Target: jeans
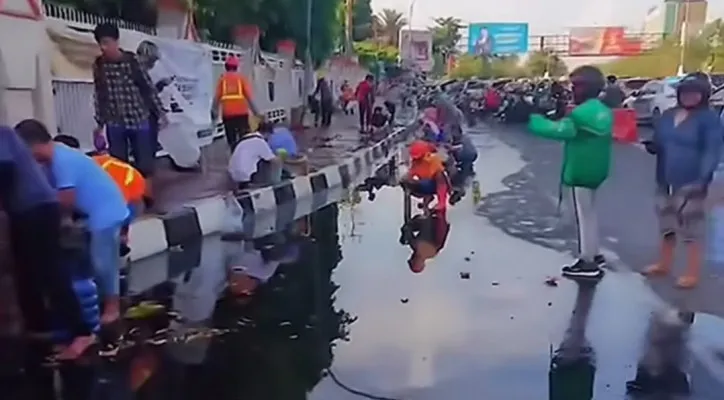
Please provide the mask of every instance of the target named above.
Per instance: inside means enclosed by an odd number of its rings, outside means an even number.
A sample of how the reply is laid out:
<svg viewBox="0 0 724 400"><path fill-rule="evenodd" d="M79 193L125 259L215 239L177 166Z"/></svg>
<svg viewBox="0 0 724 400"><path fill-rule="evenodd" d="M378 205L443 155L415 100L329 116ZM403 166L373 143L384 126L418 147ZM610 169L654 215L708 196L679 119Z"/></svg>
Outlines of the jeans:
<svg viewBox="0 0 724 400"><path fill-rule="evenodd" d="M107 126L106 130L109 154L114 157L128 163L132 155L134 165L144 177L149 177L153 175L155 161L156 147L156 136L152 133L150 125L147 124L144 128L137 130L119 126Z"/></svg>
<svg viewBox="0 0 724 400"><path fill-rule="evenodd" d="M120 264L119 249L121 244L120 237L120 226L115 226L91 232L91 241L90 250L99 291L103 297L114 296L118 296L120 289Z"/></svg>

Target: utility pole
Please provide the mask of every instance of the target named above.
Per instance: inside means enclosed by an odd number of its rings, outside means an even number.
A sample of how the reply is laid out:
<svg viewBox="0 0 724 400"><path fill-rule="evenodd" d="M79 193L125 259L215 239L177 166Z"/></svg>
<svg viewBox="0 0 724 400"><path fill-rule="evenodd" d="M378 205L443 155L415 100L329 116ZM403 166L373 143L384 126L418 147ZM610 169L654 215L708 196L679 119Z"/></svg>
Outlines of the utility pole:
<svg viewBox="0 0 724 400"><path fill-rule="evenodd" d="M683 3L684 11L684 19L681 27L680 38L680 55L679 64L677 72L677 76L682 76L685 74L684 67L686 54L686 50L687 42L689 38L689 22L690 12L689 1Z"/></svg>
<svg viewBox="0 0 724 400"><path fill-rule="evenodd" d="M313 0L307 0L306 31L305 67L304 82L304 92L302 98L305 111L308 104L308 95L311 90L313 71L313 64L311 51L312 31L312 18Z"/></svg>
<svg viewBox="0 0 724 400"><path fill-rule="evenodd" d="M345 39L345 54L348 56L352 56L354 52L353 47L353 26L354 22L353 18L354 10L354 0L346 0L346 6Z"/></svg>

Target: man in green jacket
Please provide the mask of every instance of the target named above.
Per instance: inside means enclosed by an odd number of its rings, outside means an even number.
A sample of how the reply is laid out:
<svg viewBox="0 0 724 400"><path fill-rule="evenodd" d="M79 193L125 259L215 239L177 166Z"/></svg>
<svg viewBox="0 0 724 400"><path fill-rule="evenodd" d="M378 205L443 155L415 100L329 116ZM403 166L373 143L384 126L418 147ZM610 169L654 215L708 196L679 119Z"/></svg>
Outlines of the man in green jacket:
<svg viewBox="0 0 724 400"><path fill-rule="evenodd" d="M604 275L602 267L606 262L599 252L599 239L598 224L595 206L596 189L608 178L612 146L612 137L613 115L611 109L598 99L605 86L605 79L601 71L592 66L581 66L573 71L570 75L575 106L570 115L558 121L552 121L541 115L532 115L529 122L529 130L538 136L564 142L564 153L561 177L561 185L571 188L573 206L577 224L579 257L576 262L563 268L563 275L572 278L599 279Z"/></svg>

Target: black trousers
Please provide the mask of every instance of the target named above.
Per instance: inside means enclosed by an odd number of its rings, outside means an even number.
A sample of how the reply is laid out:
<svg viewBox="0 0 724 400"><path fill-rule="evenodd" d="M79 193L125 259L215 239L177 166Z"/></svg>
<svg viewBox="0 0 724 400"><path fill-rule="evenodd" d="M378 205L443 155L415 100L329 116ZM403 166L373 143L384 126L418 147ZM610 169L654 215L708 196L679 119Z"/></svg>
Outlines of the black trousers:
<svg viewBox="0 0 724 400"><path fill-rule="evenodd" d="M319 103L319 112L315 114L315 125L319 125L320 120L321 118L321 127L330 127L333 113L333 105L331 101L327 102L328 101L324 101Z"/></svg>
<svg viewBox="0 0 724 400"><path fill-rule="evenodd" d="M223 116L222 120L225 132L225 136L229 147L232 153L236 145L242 136L250 132L249 115L240 115L238 116Z"/></svg>
<svg viewBox="0 0 724 400"><path fill-rule="evenodd" d="M15 263L14 273L16 281L19 306L24 320L26 329L32 332L46 332L51 328L52 318L63 321L73 337L91 335L91 329L84 321L80 304L72 285L72 273L69 269L71 263L63 262L60 244L60 234L61 211L59 204L46 204L10 216L11 246Z"/></svg>
<svg viewBox="0 0 724 400"><path fill-rule="evenodd" d="M359 120L361 129L367 129L371 124L372 106L371 102L363 101L359 103Z"/></svg>
<svg viewBox="0 0 724 400"><path fill-rule="evenodd" d="M390 102L385 102L384 105L385 105L390 116L390 124L394 124L396 110L396 106L394 103Z"/></svg>

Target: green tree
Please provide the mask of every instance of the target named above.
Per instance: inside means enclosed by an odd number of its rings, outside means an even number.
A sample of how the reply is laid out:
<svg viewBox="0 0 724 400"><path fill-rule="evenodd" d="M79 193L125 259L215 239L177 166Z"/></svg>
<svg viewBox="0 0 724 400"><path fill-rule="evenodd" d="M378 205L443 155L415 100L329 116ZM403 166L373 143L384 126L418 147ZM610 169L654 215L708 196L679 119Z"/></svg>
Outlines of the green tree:
<svg viewBox="0 0 724 400"><path fill-rule="evenodd" d="M373 23L374 17L371 5L371 0L355 0L353 7L353 41L363 41L372 38L374 34Z"/></svg>
<svg viewBox="0 0 724 400"><path fill-rule="evenodd" d="M526 75L526 71L520 66L520 58L516 55L510 55L506 56L492 57L489 62L489 77L521 77Z"/></svg>
<svg viewBox="0 0 724 400"><path fill-rule="evenodd" d="M357 42L354 43L354 49L361 64L365 66L369 69L375 68L378 61L382 62L386 65L396 64L399 57L399 51L397 47L382 44L376 41L368 40L369 41Z"/></svg>
<svg viewBox="0 0 724 400"><path fill-rule="evenodd" d="M459 42L462 36L460 31L463 27L461 20L453 17L439 17L434 19L435 26L430 28L433 36L433 51L443 55L443 59L450 55L456 54L457 43Z"/></svg>
<svg viewBox="0 0 724 400"><path fill-rule="evenodd" d="M568 74L567 66L559 56L549 51L536 51L529 54L528 58L524 64L524 68L527 75L532 76L543 76L547 73L551 76L563 76Z"/></svg>
<svg viewBox="0 0 724 400"><path fill-rule="evenodd" d="M233 42L232 32L236 25L251 24L258 25L261 31L260 44L264 50L275 51L277 42L282 39L293 39L297 45L297 56L303 58L307 40L307 0L197 0L193 4L196 21L203 37L224 42ZM59 0L60 3L67 4L88 12L110 18L117 18L150 26L154 26L156 22L156 9L155 0ZM319 63L328 57L334 49L339 33L339 21L336 17L337 7L343 0L313 0L311 43L312 56L315 62Z"/></svg>
<svg viewBox="0 0 724 400"><path fill-rule="evenodd" d="M407 25L407 21L401 12L393 9L383 9L376 17L376 21L379 31L380 39L390 46L399 47L399 35L402 28Z"/></svg>
<svg viewBox="0 0 724 400"><path fill-rule="evenodd" d="M467 55L462 55L458 58L455 66L450 73L450 78L467 79L478 77L483 77L485 74L488 67L485 60L483 58L465 54Z"/></svg>

